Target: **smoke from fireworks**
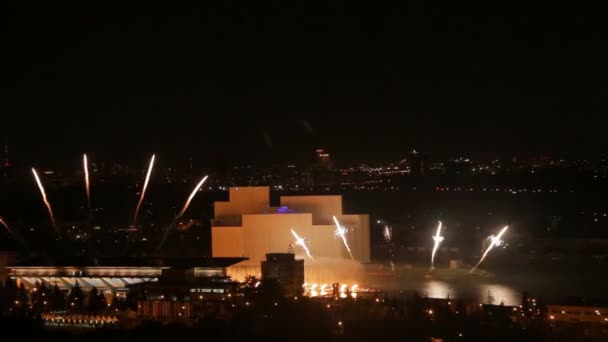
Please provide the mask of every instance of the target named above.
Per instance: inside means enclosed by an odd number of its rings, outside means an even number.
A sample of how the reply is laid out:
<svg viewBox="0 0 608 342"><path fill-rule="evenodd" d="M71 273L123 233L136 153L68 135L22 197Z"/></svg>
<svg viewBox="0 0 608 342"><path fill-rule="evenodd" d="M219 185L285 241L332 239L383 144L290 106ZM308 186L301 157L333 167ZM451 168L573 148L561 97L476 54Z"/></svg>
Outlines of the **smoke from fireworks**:
<svg viewBox="0 0 608 342"><path fill-rule="evenodd" d="M191 202L204 183L205 183L208 177L209 176L205 176L197 185L192 192L185 203L182 209L177 216L177 219L181 218L187 210L189 207Z"/></svg>
<svg viewBox="0 0 608 342"><path fill-rule="evenodd" d="M51 205L47 198L45 190L41 181L35 169L33 168L32 167L32 172L33 174L40 191L42 198L43 201L47 208L53 227L55 230L58 236L60 235L56 227L54 215Z"/></svg>
<svg viewBox="0 0 608 342"><path fill-rule="evenodd" d="M335 236L341 238L345 247L350 255L351 259L354 259L350 248L347 241L346 236L345 236L347 231L345 227L341 225L337 218L333 215L333 219L336 225Z"/></svg>
<svg viewBox="0 0 608 342"><path fill-rule="evenodd" d="M90 209L91 205L90 186L90 184L89 173L87 155L85 153L83 156L83 165L85 180L85 187L87 199L88 206Z"/></svg>
<svg viewBox="0 0 608 342"><path fill-rule="evenodd" d="M314 261L314 259L311 254L306 244L305 240L300 237L292 228L291 231L291 232L295 239L296 239L295 244L298 245L303 248L309 258Z"/></svg>
<svg viewBox="0 0 608 342"><path fill-rule="evenodd" d="M155 159L155 155L154 154L151 158L149 166L139 200L134 213L133 222L133 226L135 226L136 225L139 212L141 205L143 202L146 192L146 191L150 178L153 168Z"/></svg>
<svg viewBox="0 0 608 342"><path fill-rule="evenodd" d="M392 242L392 227L388 225L385 225L383 229L383 236L386 243L389 244Z"/></svg>
<svg viewBox="0 0 608 342"><path fill-rule="evenodd" d="M475 271L481 264L485 259L491 250L495 248L496 247L501 246L503 242L501 239L502 237L510 227L506 226L496 236L492 235L488 238L491 242L490 244L484 253L482 257L475 267L470 271L470 274L474 273Z"/></svg>
<svg viewBox="0 0 608 342"><path fill-rule="evenodd" d="M434 263L435 257L440 245L443 241L444 237L441 236L442 223L440 220L436 235L434 237L433 235L434 245L432 252L431 265L431 270L435 269L434 268Z"/></svg>

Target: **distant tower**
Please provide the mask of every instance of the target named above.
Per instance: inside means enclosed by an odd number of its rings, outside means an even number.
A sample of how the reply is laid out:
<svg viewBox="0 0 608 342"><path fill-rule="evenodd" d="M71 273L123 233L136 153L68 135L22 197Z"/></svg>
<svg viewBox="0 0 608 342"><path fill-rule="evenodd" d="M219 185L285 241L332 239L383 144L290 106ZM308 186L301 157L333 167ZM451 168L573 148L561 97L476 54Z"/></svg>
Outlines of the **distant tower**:
<svg viewBox="0 0 608 342"><path fill-rule="evenodd" d="M328 170L332 170L333 169L333 165L331 159L330 154L328 153L323 149L318 149L316 150L317 156L317 165L322 169Z"/></svg>
<svg viewBox="0 0 608 342"><path fill-rule="evenodd" d="M419 152L414 149L410 154L410 161L411 173L414 174L418 175L426 173L428 165L427 161L427 157L426 155Z"/></svg>

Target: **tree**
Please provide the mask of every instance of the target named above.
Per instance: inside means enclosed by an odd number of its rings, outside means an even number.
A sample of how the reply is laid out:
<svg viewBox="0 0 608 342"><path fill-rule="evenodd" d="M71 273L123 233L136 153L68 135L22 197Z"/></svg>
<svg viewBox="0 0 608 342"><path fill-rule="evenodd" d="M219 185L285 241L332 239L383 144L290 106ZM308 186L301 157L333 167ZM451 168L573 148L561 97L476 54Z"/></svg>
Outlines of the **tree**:
<svg viewBox="0 0 608 342"><path fill-rule="evenodd" d="M65 294L61 291L57 285L56 283L55 285L52 289L50 297L51 297L51 310L56 311L61 311L66 309L66 305Z"/></svg>
<svg viewBox="0 0 608 342"><path fill-rule="evenodd" d="M96 287L93 287L91 291L89 293L88 312L91 313L98 313L102 311L107 305L105 297L102 293L98 291Z"/></svg>
<svg viewBox="0 0 608 342"><path fill-rule="evenodd" d="M48 288L44 282L40 283L36 282L35 287L31 290L30 295L30 300L32 308L35 313L41 313L49 310L49 304L50 292Z"/></svg>
<svg viewBox="0 0 608 342"><path fill-rule="evenodd" d="M84 296L83 292L79 284L76 282L75 286L73 286L69 294L68 299L68 309L73 312L80 312L82 309L83 302Z"/></svg>
<svg viewBox="0 0 608 342"><path fill-rule="evenodd" d="M493 305L495 302L495 298L493 296L491 291L488 291L487 299L487 303L491 305Z"/></svg>
<svg viewBox="0 0 608 342"><path fill-rule="evenodd" d="M29 305L29 298L28 300L27 290L26 290L23 282L21 282L17 288L15 300L19 302L19 304L23 304L23 307L27 306L28 303Z"/></svg>
<svg viewBox="0 0 608 342"><path fill-rule="evenodd" d="M4 311L13 306L16 299L17 286L13 280L9 278L7 278L5 283L1 290L2 293L0 301L0 310Z"/></svg>

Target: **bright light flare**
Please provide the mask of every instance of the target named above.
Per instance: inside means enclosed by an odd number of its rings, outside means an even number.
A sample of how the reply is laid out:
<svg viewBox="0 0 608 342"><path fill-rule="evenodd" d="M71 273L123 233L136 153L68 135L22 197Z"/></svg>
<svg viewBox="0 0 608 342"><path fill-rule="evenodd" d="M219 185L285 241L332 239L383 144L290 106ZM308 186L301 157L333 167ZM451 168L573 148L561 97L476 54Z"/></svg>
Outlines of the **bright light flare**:
<svg viewBox="0 0 608 342"><path fill-rule="evenodd" d="M83 154L83 167L85 179L85 188L87 199L88 206L90 209L91 205L90 184L90 183L87 154Z"/></svg>
<svg viewBox="0 0 608 342"><path fill-rule="evenodd" d="M338 219L334 216L333 215L333 219L335 223L336 227L335 233L334 233L336 237L340 237L342 239L343 243L349 254L352 260L353 259L354 259L346 238L346 233L347 231L345 227L341 225L341 224Z"/></svg>
<svg viewBox="0 0 608 342"><path fill-rule="evenodd" d="M179 213L177 217L177 219L181 218L185 213L189 207L193 199L208 178L208 176L205 176L197 185L192 192L185 203L182 209Z"/></svg>
<svg viewBox="0 0 608 342"><path fill-rule="evenodd" d="M358 291L359 287L359 285L358 284L354 284L353 286L352 284L351 291L352 293L356 293Z"/></svg>
<svg viewBox="0 0 608 342"><path fill-rule="evenodd" d="M431 265L431 270L435 269L434 268L434 263L437 250L438 251L440 244L444 241L444 237L442 236L441 235L442 226L442 222L440 221L438 226L436 235L434 237L433 235L434 245L432 252Z"/></svg>
<svg viewBox="0 0 608 342"><path fill-rule="evenodd" d="M47 208L52 224L55 229L57 234L59 235L58 231L56 229L56 225L53 211L50 203L48 200L45 190L41 181L35 169L33 168L32 167L32 172L33 174L41 194L43 202Z"/></svg>
<svg viewBox="0 0 608 342"><path fill-rule="evenodd" d="M484 253L482 257L475 267L470 271L470 274L474 273L476 270L478 268L488 255L491 250L502 245L503 244L502 237L510 227L506 226L496 236L492 235L488 238L491 242L490 244Z"/></svg>
<svg viewBox="0 0 608 342"><path fill-rule="evenodd" d="M153 168L155 160L155 155L153 154L151 158L146 176L139 200L134 213L133 222L133 226L137 225L137 220L140 208L142 204L145 197L146 192L151 175Z"/></svg>
<svg viewBox="0 0 608 342"><path fill-rule="evenodd" d="M344 285L341 285L339 292L341 293L345 293L347 291L348 287L348 285L346 284L342 284Z"/></svg>
<svg viewBox="0 0 608 342"><path fill-rule="evenodd" d="M292 229L291 228L291 232L295 239L296 239L295 244L298 245L303 248L309 258L313 261L314 261L314 258L312 256L304 239L303 239Z"/></svg>

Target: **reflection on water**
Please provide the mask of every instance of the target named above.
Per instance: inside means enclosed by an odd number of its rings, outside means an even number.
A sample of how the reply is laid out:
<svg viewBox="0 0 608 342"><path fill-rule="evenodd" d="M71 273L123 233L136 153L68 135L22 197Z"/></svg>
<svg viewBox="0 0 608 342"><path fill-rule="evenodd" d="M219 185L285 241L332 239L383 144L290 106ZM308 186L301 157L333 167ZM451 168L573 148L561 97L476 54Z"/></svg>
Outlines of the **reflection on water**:
<svg viewBox="0 0 608 342"><path fill-rule="evenodd" d="M517 290L508 286L500 284L472 283L433 281L424 281L416 284L411 283L401 290L417 292L423 297L444 299L447 298L459 298L467 300L474 300L480 303L489 304L500 304L501 302L508 306L515 306L521 304L521 293Z"/></svg>

